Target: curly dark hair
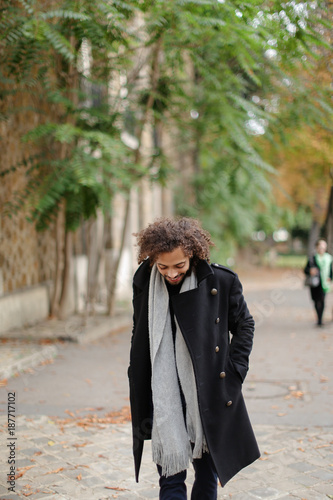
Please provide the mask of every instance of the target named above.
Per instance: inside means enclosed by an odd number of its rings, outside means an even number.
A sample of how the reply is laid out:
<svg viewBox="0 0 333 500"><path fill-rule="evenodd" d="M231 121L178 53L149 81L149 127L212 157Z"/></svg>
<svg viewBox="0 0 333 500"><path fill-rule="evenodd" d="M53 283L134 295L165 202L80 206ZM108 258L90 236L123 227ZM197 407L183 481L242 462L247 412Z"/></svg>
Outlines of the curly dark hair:
<svg viewBox="0 0 333 500"><path fill-rule="evenodd" d="M186 217L168 218L164 217L156 220L138 233L134 233L137 239L137 246L139 247L138 260L139 264L149 256L151 266L154 264L159 254L170 252L181 246L185 255L192 257L192 264L196 265L200 259L206 259L209 263L210 246L214 246L210 235L207 231L203 230L198 220Z"/></svg>

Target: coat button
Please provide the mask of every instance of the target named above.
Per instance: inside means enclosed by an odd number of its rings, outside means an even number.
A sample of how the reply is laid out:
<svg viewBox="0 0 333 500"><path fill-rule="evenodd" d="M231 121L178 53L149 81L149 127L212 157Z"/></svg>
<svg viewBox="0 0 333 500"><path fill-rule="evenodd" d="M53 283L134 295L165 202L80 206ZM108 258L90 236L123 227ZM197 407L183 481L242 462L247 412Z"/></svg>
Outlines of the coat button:
<svg viewBox="0 0 333 500"><path fill-rule="evenodd" d="M226 405L228 407L230 407L232 405L232 401L231 400L227 402Z"/></svg>
<svg viewBox="0 0 333 500"><path fill-rule="evenodd" d="M219 376L220 376L221 379L225 378L226 376L225 372L221 372Z"/></svg>
<svg viewBox="0 0 333 500"><path fill-rule="evenodd" d="M215 352L218 353L220 349L219 346L216 346L215 348Z"/></svg>
<svg viewBox="0 0 333 500"><path fill-rule="evenodd" d="M212 295L216 295L218 293L216 288L212 288L214 289L211 289L211 293Z"/></svg>
<svg viewBox="0 0 333 500"><path fill-rule="evenodd" d="M220 318L216 318L215 322L217 325L220 321Z"/></svg>

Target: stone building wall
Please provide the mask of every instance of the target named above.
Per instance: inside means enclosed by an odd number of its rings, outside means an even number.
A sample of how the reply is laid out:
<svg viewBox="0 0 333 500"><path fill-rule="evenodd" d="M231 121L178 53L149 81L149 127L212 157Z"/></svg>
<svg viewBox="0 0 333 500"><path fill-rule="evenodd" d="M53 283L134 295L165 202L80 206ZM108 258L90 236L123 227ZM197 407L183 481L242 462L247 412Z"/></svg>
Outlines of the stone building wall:
<svg viewBox="0 0 333 500"><path fill-rule="evenodd" d="M53 231L49 230L43 233L37 233L33 224L27 221L25 213L21 211L9 218L7 203L13 200L16 192L24 191L26 181L25 174L25 167L22 167L8 173L0 178L0 295L2 295L41 283L47 280L52 279L55 267L55 241ZM1 111L8 116L7 120L0 122L1 151L0 160L0 172L4 172L21 163L23 159L34 153L27 145L22 143L20 139L27 131L38 124L38 115L30 111L23 111L28 107L29 103L23 95L8 97L2 105Z"/></svg>

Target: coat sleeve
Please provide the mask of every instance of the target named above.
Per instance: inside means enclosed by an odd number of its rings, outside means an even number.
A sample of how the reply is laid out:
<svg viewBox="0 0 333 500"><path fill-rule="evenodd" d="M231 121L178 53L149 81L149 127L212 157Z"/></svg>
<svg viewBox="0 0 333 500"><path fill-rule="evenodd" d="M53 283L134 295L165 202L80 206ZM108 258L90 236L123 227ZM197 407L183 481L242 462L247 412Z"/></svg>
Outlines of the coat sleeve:
<svg viewBox="0 0 333 500"><path fill-rule="evenodd" d="M310 258L307 262L307 263L304 269L304 273L307 275L311 274L310 273L310 269L315 266L313 258Z"/></svg>
<svg viewBox="0 0 333 500"><path fill-rule="evenodd" d="M237 275L236 274L230 291L229 302L229 314L228 312L229 330L232 335L230 346L230 357L235 368L244 382L249 366L249 356L252 350L254 331L254 320L249 311L243 295L243 289L241 284Z"/></svg>

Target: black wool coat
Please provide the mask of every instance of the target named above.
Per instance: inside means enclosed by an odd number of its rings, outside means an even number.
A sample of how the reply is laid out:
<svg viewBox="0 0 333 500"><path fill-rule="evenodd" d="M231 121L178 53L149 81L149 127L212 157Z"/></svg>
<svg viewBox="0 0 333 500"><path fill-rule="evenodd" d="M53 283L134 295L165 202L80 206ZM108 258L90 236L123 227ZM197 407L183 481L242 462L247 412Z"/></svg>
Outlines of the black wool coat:
<svg viewBox="0 0 333 500"><path fill-rule="evenodd" d="M196 268L198 288L171 296L174 312L188 348L192 360L196 381L199 408L202 424L208 447L220 481L223 486L239 471L257 459L260 454L247 412L242 394L242 384L248 371L249 357L253 345L254 321L248 310L242 291L242 285L234 272L222 266L201 260ZM133 281L133 331L131 343L129 376L133 437L133 445L136 479L138 481L144 441L151 438L152 415L151 366L149 346L148 319L148 297L150 273L150 262L146 259L135 273Z"/></svg>

